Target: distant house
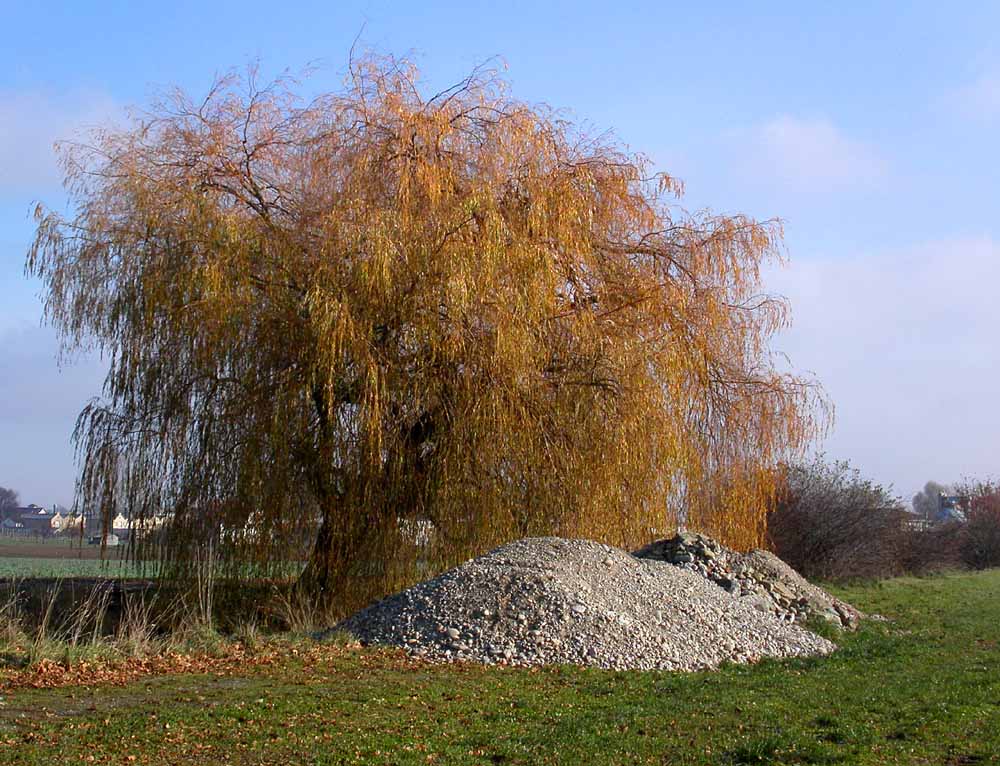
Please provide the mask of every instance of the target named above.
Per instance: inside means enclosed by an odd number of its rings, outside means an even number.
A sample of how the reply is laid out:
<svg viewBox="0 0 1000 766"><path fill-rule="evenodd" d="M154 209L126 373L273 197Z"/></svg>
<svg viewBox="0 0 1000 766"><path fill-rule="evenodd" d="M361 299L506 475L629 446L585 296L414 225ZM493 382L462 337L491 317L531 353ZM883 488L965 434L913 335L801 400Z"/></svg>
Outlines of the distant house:
<svg viewBox="0 0 1000 766"><path fill-rule="evenodd" d="M419 547L424 547L429 546L435 535L435 529L431 521L427 519L413 519L399 518L397 520L400 526L400 531L403 537L410 542Z"/></svg>
<svg viewBox="0 0 1000 766"><path fill-rule="evenodd" d="M61 531L65 523L65 518L58 512L53 512L37 505L32 504L25 507L17 508L15 512L7 516L3 523L5 529L17 531L25 534L50 535Z"/></svg>
<svg viewBox="0 0 1000 766"><path fill-rule="evenodd" d="M938 525L953 523L963 523L967 521L971 500L968 496L960 495L949 495L941 491L938 496L938 509L926 515L919 515L915 512L905 514L904 528L914 531L925 531L933 528Z"/></svg>
<svg viewBox="0 0 1000 766"><path fill-rule="evenodd" d="M156 516L144 520L126 517L122 513L118 513L111 521L110 525L111 531L121 541L126 541L131 539L134 534L138 536L143 533L147 533L163 525L165 518Z"/></svg>
<svg viewBox="0 0 1000 766"><path fill-rule="evenodd" d="M919 516L914 513L907 513L902 517L904 530L915 531L925 531L930 529L934 526L934 522L926 518Z"/></svg>
<svg viewBox="0 0 1000 766"><path fill-rule="evenodd" d="M86 530L86 518L74 512L70 512L64 516L62 531L67 534L75 533L79 534L82 526Z"/></svg>
<svg viewBox="0 0 1000 766"><path fill-rule="evenodd" d="M936 523L943 523L955 521L964 522L967 518L967 512L970 498L960 495L948 495L943 492L939 494L939 506L938 513L935 519Z"/></svg>
<svg viewBox="0 0 1000 766"><path fill-rule="evenodd" d="M125 542L133 536L152 532L164 526L170 520L165 516L155 516L145 519L131 518L119 512L111 518L107 528L109 533L115 535L119 542ZM101 537L105 529L103 517L98 513L84 514L74 512L64 515L62 528L65 534L82 535L88 539Z"/></svg>

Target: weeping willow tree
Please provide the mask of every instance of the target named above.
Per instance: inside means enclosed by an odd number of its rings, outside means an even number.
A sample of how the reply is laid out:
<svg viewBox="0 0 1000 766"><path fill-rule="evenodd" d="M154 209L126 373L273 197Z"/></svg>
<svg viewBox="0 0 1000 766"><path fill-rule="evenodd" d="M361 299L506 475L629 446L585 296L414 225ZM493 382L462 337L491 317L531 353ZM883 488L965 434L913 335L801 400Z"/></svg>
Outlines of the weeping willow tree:
<svg viewBox="0 0 1000 766"><path fill-rule="evenodd" d="M414 577L415 551L439 567L515 537L554 533L634 546L683 519L742 547L760 543L778 461L797 455L823 426L824 400L815 385L774 363L768 341L788 321L785 301L761 293L761 267L782 255L779 224L682 210L679 184L607 136L589 136L548 109L515 101L496 73L480 71L437 95L421 94L415 70L405 62L368 57L353 63L342 90L305 103L290 80L259 86L253 73L221 79L201 101L177 92L123 129L103 131L61 155L74 212L67 218L41 208L26 270L45 284L47 314L69 348L95 344L110 361L103 394L81 413L75 434L81 465L79 497L107 518L124 509L136 524L162 513L171 517L159 556L173 572L188 572L209 543L233 576L259 576L305 560L299 583L311 595L332 599L354 575L368 573L375 592Z"/></svg>

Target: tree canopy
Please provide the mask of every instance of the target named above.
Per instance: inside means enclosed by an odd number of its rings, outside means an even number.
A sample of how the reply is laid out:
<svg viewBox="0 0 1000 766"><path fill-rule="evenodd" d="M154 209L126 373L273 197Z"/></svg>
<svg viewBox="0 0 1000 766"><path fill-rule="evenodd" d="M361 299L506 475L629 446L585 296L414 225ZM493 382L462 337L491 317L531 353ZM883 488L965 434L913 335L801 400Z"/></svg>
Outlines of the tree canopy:
<svg viewBox="0 0 1000 766"><path fill-rule="evenodd" d="M13 489L0 486L0 517L16 509L20 504L19 493Z"/></svg>
<svg viewBox="0 0 1000 766"><path fill-rule="evenodd" d="M914 511L919 515L929 520L935 519L938 515L941 509L940 502L940 495L948 493L949 489L947 486L934 481L927 481L923 489L915 494L912 499L912 504Z"/></svg>
<svg viewBox="0 0 1000 766"><path fill-rule="evenodd" d="M26 268L46 285L47 314L69 346L95 343L111 361L102 398L86 407L77 424L81 501L109 515L123 506L135 518L166 512L173 516L163 555L182 571L210 538L234 573L267 572L291 560L308 560L301 582L330 598L348 575L369 574L376 592L413 577L417 554L440 567L518 535L559 534L633 546L685 519L739 547L760 543L778 461L799 453L823 426L825 400L813 382L781 369L768 349L771 336L788 322L786 302L761 293L761 266L782 256L780 224L736 215L685 212L679 205L680 184L608 135L591 136L548 108L516 101L495 71L478 71L448 90L425 96L413 66L387 58L353 60L342 90L304 102L290 79L260 86L254 73L220 79L202 100L176 92L124 129L99 131L88 145L66 148L62 161L75 212L67 218L41 208Z"/></svg>

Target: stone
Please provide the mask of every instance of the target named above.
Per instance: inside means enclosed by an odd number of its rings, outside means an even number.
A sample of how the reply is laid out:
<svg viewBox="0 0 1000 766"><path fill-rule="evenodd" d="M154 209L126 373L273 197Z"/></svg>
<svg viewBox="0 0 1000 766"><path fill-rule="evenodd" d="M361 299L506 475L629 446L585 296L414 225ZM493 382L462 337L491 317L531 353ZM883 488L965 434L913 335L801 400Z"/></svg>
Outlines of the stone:
<svg viewBox="0 0 1000 766"><path fill-rule="evenodd" d="M640 558L590 541L552 538L532 538L516 541L371 605L333 627L356 636L364 645L379 644L400 647L425 662L475 661L516 666L570 663L620 670L700 670L733 661L752 662L764 657L785 657L827 654L836 646L794 623L792 612L775 613L776 603L764 595L738 599L713 579L717 574L743 586L745 581L733 572L729 551L712 542L698 544L697 549L715 551L717 564L697 572L692 564L677 565L664 560ZM766 602L771 608L755 609L752 597Z"/></svg>
<svg viewBox="0 0 1000 766"><path fill-rule="evenodd" d="M838 616L838 626L850 630L856 629L861 615L853 606L841 602L807 581L786 564L769 552L758 550L742 554L727 548L709 537L684 531L671 538L655 541L633 553L639 558L666 562L693 572L715 583L728 592L738 597L750 595L758 596L770 602L768 608L781 618L803 623L813 617L829 619L828 612L832 609Z"/></svg>

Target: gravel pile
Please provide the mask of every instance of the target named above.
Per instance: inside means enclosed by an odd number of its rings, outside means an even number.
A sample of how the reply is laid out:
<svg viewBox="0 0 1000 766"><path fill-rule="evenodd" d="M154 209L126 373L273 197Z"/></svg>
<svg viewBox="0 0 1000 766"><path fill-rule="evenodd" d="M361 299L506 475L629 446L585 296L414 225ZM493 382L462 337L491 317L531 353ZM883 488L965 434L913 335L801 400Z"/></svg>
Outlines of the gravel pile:
<svg viewBox="0 0 1000 766"><path fill-rule="evenodd" d="M416 656L439 661L462 660L523 666L565 663L620 669L694 670L715 667L726 661L746 663L764 658L827 654L836 645L759 607L747 599L738 598L698 574L661 561L639 559L624 551L594 542L556 538L530 538L511 543L362 610L333 628L354 634L362 643L399 646Z"/></svg>
<svg viewBox="0 0 1000 766"><path fill-rule="evenodd" d="M821 619L846 630L856 630L862 615L858 610L807 581L786 563L772 553L761 549L739 554L709 537L694 532L682 532L671 538L653 542L632 554L640 558L662 561L693 572L714 582L735 596L750 600L784 620L803 623L811 619Z"/></svg>

